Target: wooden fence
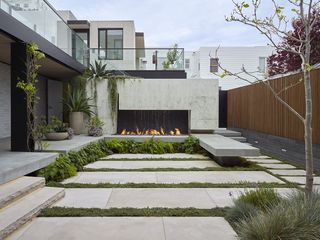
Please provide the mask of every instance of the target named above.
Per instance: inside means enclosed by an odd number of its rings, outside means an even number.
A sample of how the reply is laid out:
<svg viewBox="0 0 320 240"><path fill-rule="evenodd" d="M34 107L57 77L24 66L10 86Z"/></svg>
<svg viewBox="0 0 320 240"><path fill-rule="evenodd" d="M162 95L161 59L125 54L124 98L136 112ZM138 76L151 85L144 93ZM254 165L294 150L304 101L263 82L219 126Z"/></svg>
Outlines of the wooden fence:
<svg viewBox="0 0 320 240"><path fill-rule="evenodd" d="M302 140L304 139L304 130L303 123L291 112L276 99L268 88L262 83L251 85L231 90L228 91L228 127L240 128L247 129L264 133L293 139ZM320 68L312 71L311 76L312 80L313 108L313 142L320 145ZM304 114L305 110L304 89L303 82L298 85L282 92L280 96L293 107L299 113ZM292 75L270 80L270 84L278 91L297 82L303 76L300 74Z"/></svg>

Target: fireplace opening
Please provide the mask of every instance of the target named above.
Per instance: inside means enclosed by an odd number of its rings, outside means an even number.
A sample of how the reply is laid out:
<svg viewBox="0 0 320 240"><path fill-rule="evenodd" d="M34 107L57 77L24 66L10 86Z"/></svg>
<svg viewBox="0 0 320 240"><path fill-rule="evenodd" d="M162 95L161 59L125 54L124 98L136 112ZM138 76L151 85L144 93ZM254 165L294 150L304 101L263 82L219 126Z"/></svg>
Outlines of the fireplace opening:
<svg viewBox="0 0 320 240"><path fill-rule="evenodd" d="M189 134L189 110L118 110L117 127L117 134L126 135L184 135Z"/></svg>

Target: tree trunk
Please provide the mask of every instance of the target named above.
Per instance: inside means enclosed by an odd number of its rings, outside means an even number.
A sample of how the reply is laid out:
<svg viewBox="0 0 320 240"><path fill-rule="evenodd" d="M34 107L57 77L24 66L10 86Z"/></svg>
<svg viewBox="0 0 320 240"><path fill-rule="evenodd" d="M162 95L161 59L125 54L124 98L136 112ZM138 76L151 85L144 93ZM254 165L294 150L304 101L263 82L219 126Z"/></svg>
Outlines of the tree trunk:
<svg viewBox="0 0 320 240"><path fill-rule="evenodd" d="M305 122L304 126L305 128L305 149L306 171L306 188L305 186L307 196L311 196L313 189L313 179L314 181L313 172L313 158L312 131L312 99L311 82L310 71L304 70L305 92L305 105L306 109Z"/></svg>

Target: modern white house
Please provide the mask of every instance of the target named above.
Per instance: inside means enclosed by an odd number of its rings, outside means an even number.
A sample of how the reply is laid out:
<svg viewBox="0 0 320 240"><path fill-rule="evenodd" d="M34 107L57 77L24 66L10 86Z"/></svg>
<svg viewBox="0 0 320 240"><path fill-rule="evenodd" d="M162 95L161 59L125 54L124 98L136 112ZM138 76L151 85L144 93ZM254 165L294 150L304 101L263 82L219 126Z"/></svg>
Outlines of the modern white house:
<svg viewBox="0 0 320 240"><path fill-rule="evenodd" d="M242 80L228 76L220 79L216 74L221 74L224 70L219 69L218 62L222 65L221 66L231 72L237 73L241 71L242 67L245 67L247 71L254 72L254 75L260 78L264 78L267 72L267 58L273 53L273 48L268 46L256 46L252 47L201 47L196 51L185 51L185 70L187 73L187 78L219 78L219 83L220 89L225 90L231 89L249 84Z"/></svg>

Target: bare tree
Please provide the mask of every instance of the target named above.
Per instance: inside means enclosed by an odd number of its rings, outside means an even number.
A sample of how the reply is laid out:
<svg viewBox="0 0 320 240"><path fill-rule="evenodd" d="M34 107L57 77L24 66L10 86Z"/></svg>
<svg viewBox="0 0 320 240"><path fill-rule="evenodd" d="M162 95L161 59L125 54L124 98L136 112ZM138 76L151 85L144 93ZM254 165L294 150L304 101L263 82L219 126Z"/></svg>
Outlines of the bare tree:
<svg viewBox="0 0 320 240"><path fill-rule="evenodd" d="M304 126L305 157L306 169L306 195L311 196L313 189L313 162L312 129L312 102L311 73L312 67L310 63L311 45L311 30L313 26L320 18L318 8L319 10L320 0L293 0L279 1L283 4L286 4L286 7L282 6L275 0L270 0L274 10L270 16L259 17L259 10L262 4L262 0L251 0L251 2L237 2L233 0L234 5L234 9L230 17L225 18L230 22L238 22L254 28L268 40L269 44L275 48L287 51L300 57L302 61L301 70L303 74L303 78L292 84L285 87L279 91L272 86L270 82L260 78L253 72L248 71L243 67L239 73L233 73L224 68L219 64L221 69L225 72L220 77L229 76L234 76L251 84L259 82L265 85L272 93L276 99L300 119ZM304 84L305 94L305 114L300 114L282 97L282 93L302 83ZM290 28L291 24L297 24L299 28L298 34L294 35ZM283 13L287 10L291 11L295 16L294 20L291 20ZM280 44L277 42L287 42L283 39L286 39L297 43L296 46L285 44Z"/></svg>

